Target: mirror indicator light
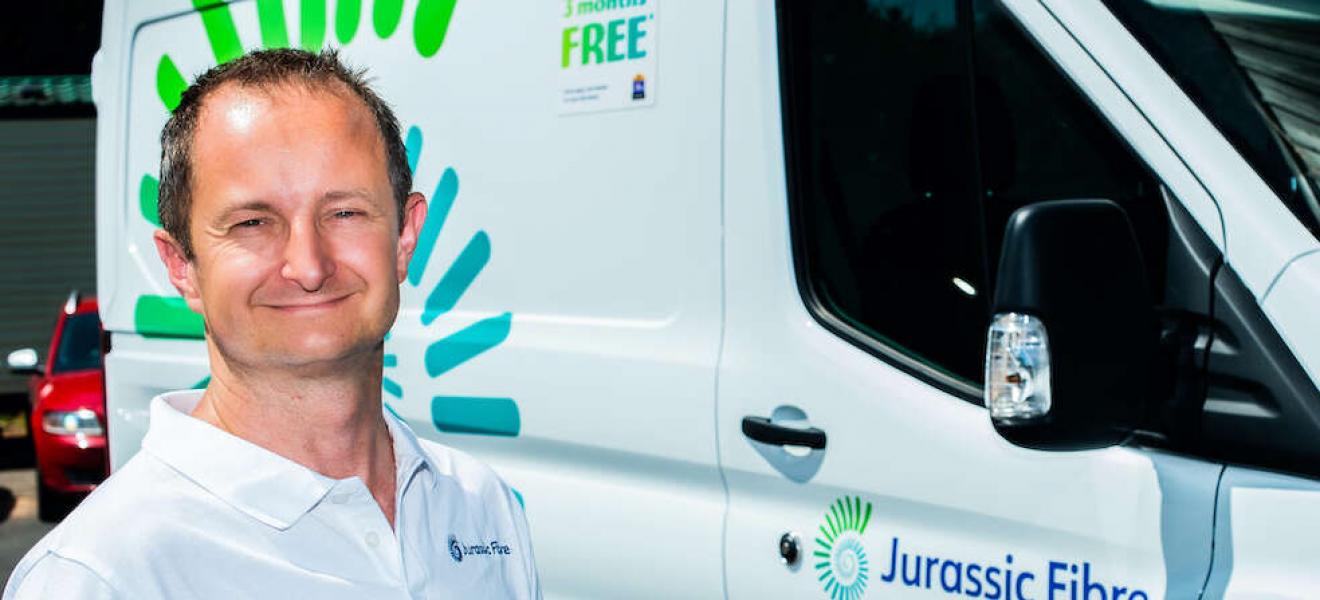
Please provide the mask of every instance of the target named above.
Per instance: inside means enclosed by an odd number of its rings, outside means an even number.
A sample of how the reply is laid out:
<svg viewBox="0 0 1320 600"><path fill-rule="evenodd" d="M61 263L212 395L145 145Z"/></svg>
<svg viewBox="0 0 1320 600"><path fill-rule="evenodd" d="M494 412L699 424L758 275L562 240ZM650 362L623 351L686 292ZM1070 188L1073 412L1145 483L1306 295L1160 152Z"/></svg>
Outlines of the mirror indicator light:
<svg viewBox="0 0 1320 600"><path fill-rule="evenodd" d="M1048 337L1043 322L1035 316L1011 312L996 314L989 329L985 368L985 403L992 419L1037 419L1048 415L1051 407L1050 360Z"/></svg>

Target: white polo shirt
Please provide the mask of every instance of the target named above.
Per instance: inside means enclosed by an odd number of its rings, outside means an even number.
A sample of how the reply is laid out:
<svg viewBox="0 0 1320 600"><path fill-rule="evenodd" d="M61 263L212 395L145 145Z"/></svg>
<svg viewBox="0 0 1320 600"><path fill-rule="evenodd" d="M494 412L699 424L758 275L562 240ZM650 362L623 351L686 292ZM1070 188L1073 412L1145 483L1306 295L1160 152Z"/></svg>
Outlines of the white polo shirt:
<svg viewBox="0 0 1320 600"><path fill-rule="evenodd" d="M3 599L77 599L303 598L330 599L540 598L541 594L524 513L519 500L488 466L461 452L416 437L407 425L386 410L397 466L396 527L392 529L364 483L357 476L336 481L188 415L201 398L201 390L167 393L152 400L150 427L140 451L32 549L17 566L4 591Z"/></svg>

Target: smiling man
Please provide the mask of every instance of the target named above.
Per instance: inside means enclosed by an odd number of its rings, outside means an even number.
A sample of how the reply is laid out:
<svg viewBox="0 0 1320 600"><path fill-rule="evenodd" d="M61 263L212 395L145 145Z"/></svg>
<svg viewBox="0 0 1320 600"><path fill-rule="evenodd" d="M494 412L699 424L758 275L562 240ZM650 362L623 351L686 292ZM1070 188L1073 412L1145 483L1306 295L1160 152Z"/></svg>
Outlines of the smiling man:
<svg viewBox="0 0 1320 600"><path fill-rule="evenodd" d="M516 496L488 467L459 452L420 438L382 406L383 339L398 311L399 291L427 210L424 197L411 191L411 176L395 117L358 74L344 67L333 52L256 51L204 73L185 93L162 133L160 215L163 228L154 239L171 281L204 322L212 377L206 389L163 394L152 401L150 426L141 451L23 558L4 591L9 598L536 598L541 596L525 519Z"/></svg>

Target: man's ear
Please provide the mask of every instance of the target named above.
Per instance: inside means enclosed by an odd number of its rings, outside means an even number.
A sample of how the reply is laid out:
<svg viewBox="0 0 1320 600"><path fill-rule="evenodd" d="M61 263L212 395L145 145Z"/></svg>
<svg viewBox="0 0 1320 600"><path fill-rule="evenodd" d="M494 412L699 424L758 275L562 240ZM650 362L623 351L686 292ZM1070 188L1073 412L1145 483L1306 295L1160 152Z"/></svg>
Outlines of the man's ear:
<svg viewBox="0 0 1320 600"><path fill-rule="evenodd" d="M163 229L159 229L154 232L153 238L160 257L166 268L170 281L186 301L190 309L203 315L200 293L196 283L195 271L193 261L187 258L180 243Z"/></svg>
<svg viewBox="0 0 1320 600"><path fill-rule="evenodd" d="M421 231L426 219L427 209L426 199L421 193L413 192L406 199L402 216L402 228L399 238L397 249L397 279L400 284L406 279L409 266Z"/></svg>

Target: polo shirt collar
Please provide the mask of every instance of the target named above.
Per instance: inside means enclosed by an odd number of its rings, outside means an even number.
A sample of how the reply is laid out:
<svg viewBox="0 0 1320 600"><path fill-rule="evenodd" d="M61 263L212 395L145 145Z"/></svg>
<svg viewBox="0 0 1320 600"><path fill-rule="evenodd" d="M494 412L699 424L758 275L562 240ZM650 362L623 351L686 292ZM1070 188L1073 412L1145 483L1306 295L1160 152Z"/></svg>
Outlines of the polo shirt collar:
<svg viewBox="0 0 1320 600"><path fill-rule="evenodd" d="M143 440L142 448L221 500L266 525L282 530L289 528L314 507L334 488L337 481L189 415L203 396L204 390L185 390L162 394L151 401L149 429ZM418 469L429 468L433 474L437 473L411 430L388 411L385 417L393 441L396 463L396 480L401 488Z"/></svg>
<svg viewBox="0 0 1320 600"><path fill-rule="evenodd" d="M432 474L431 483L433 488L437 484L439 472L428 453L424 451L416 435L403 419L385 403L385 420L391 437L395 458L397 477L396 482L398 491L404 490L410 478L418 471L424 469Z"/></svg>

